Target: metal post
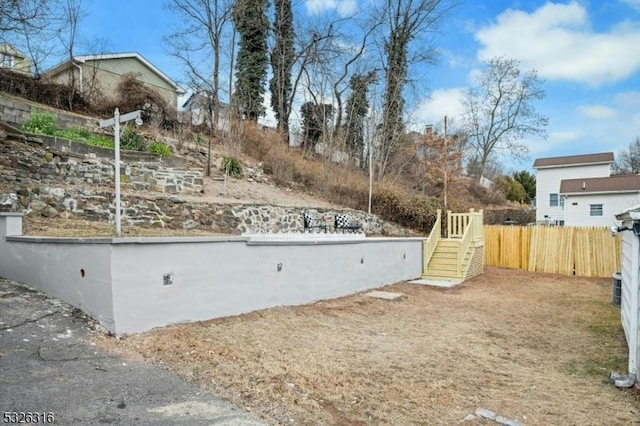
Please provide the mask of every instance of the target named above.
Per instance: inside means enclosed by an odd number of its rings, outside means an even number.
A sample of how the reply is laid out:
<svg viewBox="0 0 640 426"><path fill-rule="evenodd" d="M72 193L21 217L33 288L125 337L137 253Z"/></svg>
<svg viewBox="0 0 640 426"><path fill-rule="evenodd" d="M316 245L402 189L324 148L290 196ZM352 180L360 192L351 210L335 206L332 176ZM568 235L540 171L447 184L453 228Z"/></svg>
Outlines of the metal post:
<svg viewBox="0 0 640 426"><path fill-rule="evenodd" d="M373 178L373 166L372 162L373 158L372 152L373 148L373 140L370 139L369 144L369 150L368 154L369 160L369 179L368 202L368 214L370 215L372 211L372 200Z"/></svg>
<svg viewBox="0 0 640 426"><path fill-rule="evenodd" d="M120 118L119 109L116 107L114 114L114 135L115 139L114 143L115 159L115 215L116 237L121 237L121 203L120 186L121 182L120 169Z"/></svg>
<svg viewBox="0 0 640 426"><path fill-rule="evenodd" d="M125 123L132 120L139 126L143 124L141 117L142 111L138 110L124 114L121 116L117 107L114 112L114 118L99 121L100 128L114 126L114 142L115 164L115 214L116 236L121 238L121 207L120 184L121 177L120 172L120 122Z"/></svg>

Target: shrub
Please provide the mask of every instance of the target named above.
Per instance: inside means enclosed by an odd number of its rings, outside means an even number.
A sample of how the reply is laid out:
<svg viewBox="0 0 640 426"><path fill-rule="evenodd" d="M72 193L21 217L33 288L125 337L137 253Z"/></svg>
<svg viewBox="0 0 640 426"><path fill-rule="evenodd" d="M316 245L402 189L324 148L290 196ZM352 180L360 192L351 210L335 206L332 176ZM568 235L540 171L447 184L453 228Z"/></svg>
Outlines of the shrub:
<svg viewBox="0 0 640 426"><path fill-rule="evenodd" d="M127 125L123 130L122 134L120 138L120 148L133 151L145 151L146 147L146 143L144 139L137 131L135 127Z"/></svg>
<svg viewBox="0 0 640 426"><path fill-rule="evenodd" d="M55 119L51 113L43 112L34 112L26 122L21 125L21 129L27 132L38 134L51 135L55 135L57 128Z"/></svg>
<svg viewBox="0 0 640 426"><path fill-rule="evenodd" d="M113 149L114 147L114 140L111 138L109 138L101 136L92 135L87 141L88 144L101 147Z"/></svg>
<svg viewBox="0 0 640 426"><path fill-rule="evenodd" d="M163 156L170 156L172 152L171 148L169 145L157 142L152 142L149 147L149 151L156 154Z"/></svg>
<svg viewBox="0 0 640 426"><path fill-rule="evenodd" d="M79 127L70 127L70 128L58 130L55 132L57 136L72 140L87 142L92 138L93 134L86 129Z"/></svg>
<svg viewBox="0 0 640 426"><path fill-rule="evenodd" d="M242 177L243 168L241 162L233 156L227 156L223 157L220 169L227 172L231 177L238 178Z"/></svg>

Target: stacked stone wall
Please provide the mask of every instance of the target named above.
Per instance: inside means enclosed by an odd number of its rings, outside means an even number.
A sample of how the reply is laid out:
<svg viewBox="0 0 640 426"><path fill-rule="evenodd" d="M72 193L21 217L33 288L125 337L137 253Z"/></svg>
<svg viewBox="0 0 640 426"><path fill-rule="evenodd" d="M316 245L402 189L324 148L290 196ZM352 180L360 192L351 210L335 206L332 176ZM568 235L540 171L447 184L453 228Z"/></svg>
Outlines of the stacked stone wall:
<svg viewBox="0 0 640 426"><path fill-rule="evenodd" d="M231 205L191 202L187 202L176 196L163 196L155 197L135 196L129 194L121 197L122 225L136 226L148 228L199 229L215 232L234 234L249 233L271 233L304 232L303 208L263 205L253 205L245 204ZM73 218L114 223L115 203L112 191L81 190L70 188L40 186L32 189L21 187L15 192L0 193L0 211L16 212L20 211L50 217ZM413 236L410 231L382 220L377 216L358 211L346 210L317 209L317 214L325 217L329 226L327 232L335 232L332 226L333 217L339 213L346 213L362 225L362 232L368 235Z"/></svg>
<svg viewBox="0 0 640 426"><path fill-rule="evenodd" d="M66 184L71 185L87 184L98 185L113 185L115 176L115 161L90 155L80 157L67 154L56 153L41 147L33 147L22 143L4 140L0 142L0 181L22 186ZM121 178L122 188L137 191L151 191L172 194L199 194L203 188L203 176L201 170L167 167L160 163L138 161L136 162L121 162Z"/></svg>
<svg viewBox="0 0 640 426"><path fill-rule="evenodd" d="M15 125L19 125L27 121L33 112L38 111L45 111L52 114L58 127L63 128L74 126L94 126L98 120L93 118L70 112L63 111L40 104L28 101L24 99L3 93L0 93L0 120Z"/></svg>

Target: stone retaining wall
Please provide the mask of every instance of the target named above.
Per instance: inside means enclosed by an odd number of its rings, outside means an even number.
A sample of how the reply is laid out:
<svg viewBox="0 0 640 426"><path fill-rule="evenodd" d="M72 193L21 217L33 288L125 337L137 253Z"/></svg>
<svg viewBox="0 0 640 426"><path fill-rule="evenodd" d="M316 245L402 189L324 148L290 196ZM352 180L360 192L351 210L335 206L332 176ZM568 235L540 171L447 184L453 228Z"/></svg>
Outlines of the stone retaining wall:
<svg viewBox="0 0 640 426"><path fill-rule="evenodd" d="M63 128L71 126L89 126L93 127L96 123L97 119L74 113L63 111L40 104L28 101L24 99L0 92L0 120L15 125L19 125L28 120L32 112L37 111L45 111L52 114L56 121L58 127Z"/></svg>
<svg viewBox="0 0 640 426"><path fill-rule="evenodd" d="M61 183L73 185L85 183L100 185L113 185L115 172L115 160L99 159L94 156L78 157L43 149L34 149L24 144L8 141L0 141L0 181L27 186L38 184L54 185ZM156 162L139 162L121 163L121 176L122 188L139 191L152 191L171 194L191 194L200 193L203 188L203 180L202 171L168 167Z"/></svg>
<svg viewBox="0 0 640 426"><path fill-rule="evenodd" d="M187 202L175 196L171 197L146 198L141 196L124 195L121 200L122 206L122 224L149 228L153 227L177 229L202 229L210 231L230 234L253 233L271 233L304 232L303 208L261 205L226 205L205 203ZM48 217L70 217L92 221L100 221L113 223L115 211L113 192L105 192L40 186L32 189L21 187L16 192L0 193L0 212L19 212L23 211ZM317 209L317 215L324 216L329 224L329 232L333 232L332 225L334 215L338 213L347 213L362 225L362 231L368 235L413 236L410 231L382 220L377 216L358 211L342 211L326 209Z"/></svg>

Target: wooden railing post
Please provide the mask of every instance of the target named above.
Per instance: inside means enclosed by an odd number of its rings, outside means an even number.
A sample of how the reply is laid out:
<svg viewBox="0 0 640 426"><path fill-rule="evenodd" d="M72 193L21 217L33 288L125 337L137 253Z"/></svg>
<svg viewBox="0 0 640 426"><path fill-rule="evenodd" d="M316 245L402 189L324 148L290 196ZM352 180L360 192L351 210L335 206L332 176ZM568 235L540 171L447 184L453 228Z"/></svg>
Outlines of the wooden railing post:
<svg viewBox="0 0 640 426"><path fill-rule="evenodd" d="M427 267L430 260L434 253L437 246L438 242L441 237L441 211L442 210L438 209L435 223L427 239L423 243L423 275L427 275Z"/></svg>

